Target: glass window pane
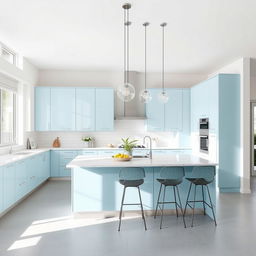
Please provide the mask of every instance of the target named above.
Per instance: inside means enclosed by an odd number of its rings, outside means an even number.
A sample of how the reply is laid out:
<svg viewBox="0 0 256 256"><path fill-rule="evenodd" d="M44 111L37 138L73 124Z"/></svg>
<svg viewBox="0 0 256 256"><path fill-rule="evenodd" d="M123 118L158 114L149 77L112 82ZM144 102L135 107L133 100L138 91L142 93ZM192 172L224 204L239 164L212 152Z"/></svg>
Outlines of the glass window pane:
<svg viewBox="0 0 256 256"><path fill-rule="evenodd" d="M4 90L2 90L2 98L1 96L2 104L2 124L1 129L2 127L1 138L1 144L9 144L14 142L14 96L12 92Z"/></svg>

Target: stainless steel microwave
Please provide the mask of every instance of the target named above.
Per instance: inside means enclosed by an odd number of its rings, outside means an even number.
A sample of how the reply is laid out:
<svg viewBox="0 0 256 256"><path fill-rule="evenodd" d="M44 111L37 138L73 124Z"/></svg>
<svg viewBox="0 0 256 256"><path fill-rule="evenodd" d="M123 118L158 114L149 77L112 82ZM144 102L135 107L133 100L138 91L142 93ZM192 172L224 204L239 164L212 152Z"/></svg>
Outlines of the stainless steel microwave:
<svg viewBox="0 0 256 256"><path fill-rule="evenodd" d="M199 130L200 146L200 150L201 152L208 153L209 149L209 118L200 118L199 121Z"/></svg>

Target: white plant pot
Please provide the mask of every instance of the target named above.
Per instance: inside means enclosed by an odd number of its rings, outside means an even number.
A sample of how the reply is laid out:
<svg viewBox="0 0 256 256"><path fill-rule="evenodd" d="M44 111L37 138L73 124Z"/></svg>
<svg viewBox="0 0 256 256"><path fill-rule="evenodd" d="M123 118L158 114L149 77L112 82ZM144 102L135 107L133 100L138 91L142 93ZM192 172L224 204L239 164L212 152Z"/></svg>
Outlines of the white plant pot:
<svg viewBox="0 0 256 256"><path fill-rule="evenodd" d="M90 142L84 141L84 148L89 148L90 144Z"/></svg>

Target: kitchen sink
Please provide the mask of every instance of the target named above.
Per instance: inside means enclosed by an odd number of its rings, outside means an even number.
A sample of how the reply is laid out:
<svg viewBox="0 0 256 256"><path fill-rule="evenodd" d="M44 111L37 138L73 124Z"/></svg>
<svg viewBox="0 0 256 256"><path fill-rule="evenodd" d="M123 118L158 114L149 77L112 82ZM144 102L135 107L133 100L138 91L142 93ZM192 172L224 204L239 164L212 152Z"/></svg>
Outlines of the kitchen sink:
<svg viewBox="0 0 256 256"><path fill-rule="evenodd" d="M136 155L132 157L134 158L149 158L149 156L145 155L138 155L136 156Z"/></svg>
<svg viewBox="0 0 256 256"><path fill-rule="evenodd" d="M28 155L34 153L32 152L26 152L22 151L24 152L16 152L12 154L14 155Z"/></svg>

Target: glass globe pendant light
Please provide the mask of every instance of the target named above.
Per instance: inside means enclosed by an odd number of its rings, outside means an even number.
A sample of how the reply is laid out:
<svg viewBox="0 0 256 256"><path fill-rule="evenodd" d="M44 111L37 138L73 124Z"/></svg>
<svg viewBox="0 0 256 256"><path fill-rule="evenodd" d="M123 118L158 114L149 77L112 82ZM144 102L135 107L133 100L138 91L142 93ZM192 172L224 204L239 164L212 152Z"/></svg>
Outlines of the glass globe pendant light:
<svg viewBox="0 0 256 256"><path fill-rule="evenodd" d="M144 103L148 103L152 100L152 96L151 96L149 91L147 89L147 32L146 34L147 30L147 26L150 24L147 22L146 21L143 25L145 28L145 71L144 86L145 84L144 90L141 91L139 97L141 102Z"/></svg>
<svg viewBox="0 0 256 256"><path fill-rule="evenodd" d="M131 8L131 4L127 3L122 6L124 10L124 83L120 86L117 89L117 95L122 101L127 102L131 101L135 96L135 90L134 86L130 83L129 82L129 26L132 24L129 20L129 9Z"/></svg>
<svg viewBox="0 0 256 256"><path fill-rule="evenodd" d="M167 24L168 23L163 23L159 25L162 27L162 92L159 93L158 98L161 103L166 104L168 102L169 98L166 92L165 93L164 78L164 52L165 54L164 49L164 31L165 27Z"/></svg>

